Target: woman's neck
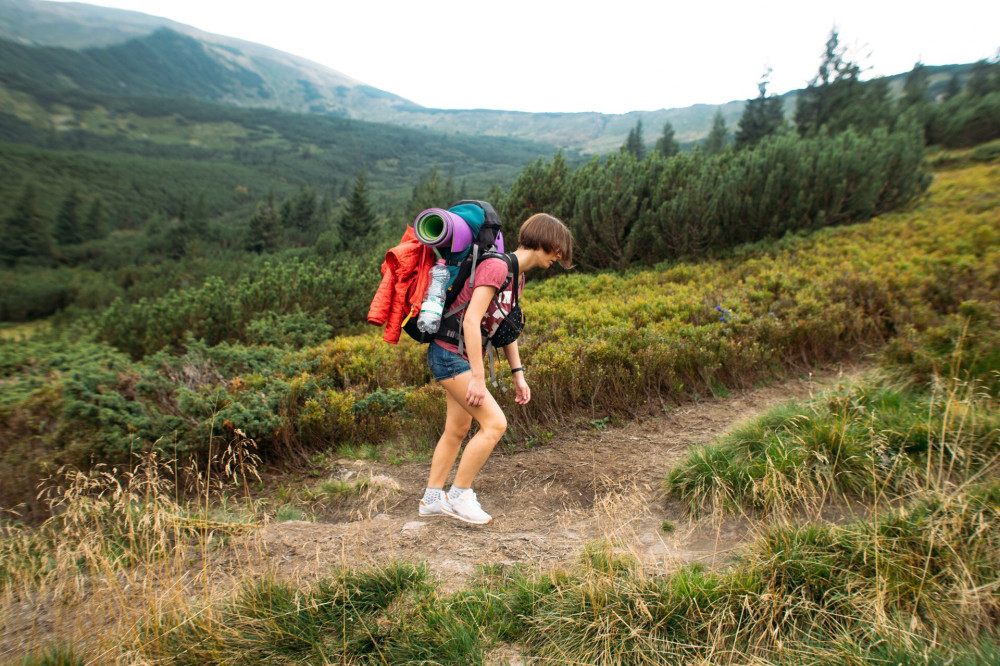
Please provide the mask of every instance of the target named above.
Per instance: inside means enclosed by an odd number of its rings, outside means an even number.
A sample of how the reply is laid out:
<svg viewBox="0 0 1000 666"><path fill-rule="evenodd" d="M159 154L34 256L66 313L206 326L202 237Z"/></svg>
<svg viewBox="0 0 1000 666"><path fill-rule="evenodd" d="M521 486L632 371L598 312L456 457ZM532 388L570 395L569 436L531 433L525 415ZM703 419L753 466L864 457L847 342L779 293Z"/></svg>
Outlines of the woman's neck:
<svg viewBox="0 0 1000 666"><path fill-rule="evenodd" d="M522 273L537 267L540 263L539 255L539 251L521 247L517 247L519 248L512 253L517 256L519 269Z"/></svg>

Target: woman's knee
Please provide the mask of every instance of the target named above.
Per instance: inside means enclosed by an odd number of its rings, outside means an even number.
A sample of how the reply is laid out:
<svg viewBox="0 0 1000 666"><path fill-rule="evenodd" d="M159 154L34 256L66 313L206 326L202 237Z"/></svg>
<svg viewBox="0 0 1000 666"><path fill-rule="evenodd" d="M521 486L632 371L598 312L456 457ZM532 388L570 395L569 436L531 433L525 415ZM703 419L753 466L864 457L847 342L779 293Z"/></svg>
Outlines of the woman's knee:
<svg viewBox="0 0 1000 666"><path fill-rule="evenodd" d="M446 422L444 432L447 437L460 441L464 439L468 433L471 427L472 421L471 417L467 419L455 420L450 419Z"/></svg>
<svg viewBox="0 0 1000 666"><path fill-rule="evenodd" d="M496 442L503 436L507 428L507 421L505 415L499 410L496 414L491 414L489 418L484 419L480 424L481 430L486 433L489 438Z"/></svg>

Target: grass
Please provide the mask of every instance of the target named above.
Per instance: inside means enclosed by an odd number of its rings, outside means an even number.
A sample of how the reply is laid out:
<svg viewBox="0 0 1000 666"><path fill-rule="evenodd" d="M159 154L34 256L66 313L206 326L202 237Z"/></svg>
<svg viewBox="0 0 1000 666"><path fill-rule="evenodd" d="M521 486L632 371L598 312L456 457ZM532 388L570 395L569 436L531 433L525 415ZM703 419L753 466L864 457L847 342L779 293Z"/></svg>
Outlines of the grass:
<svg viewBox="0 0 1000 666"><path fill-rule="evenodd" d="M295 664L485 664L497 646L514 645L538 663L573 664L900 664L990 663L999 650L995 629L1000 610L1000 480L984 456L995 449L998 430L979 427L996 417L997 405L956 378L951 390L873 382L839 389L808 402L788 404L734 430L725 439L755 453L806 447L805 468L816 467L817 451L846 453L861 445L837 440L862 432L860 421L885 451L909 443L917 423L933 423L911 474L901 476L908 493L891 504L884 500L894 481L893 463L882 465L863 448L864 470L876 479L869 516L842 524L774 520L725 567L709 568L697 563L651 574L637 557L610 539L587 544L576 567L544 570L528 566L485 565L463 589L445 593L423 564L402 562L336 571L312 583L276 577L259 550L254 531L215 555L242 551L245 558L221 586L208 584L214 573L194 567L200 586L171 587L185 571L160 544L154 525L168 525L177 508L157 497L169 491L151 471L136 472L122 492L146 503L95 503L92 482L73 477L71 487L89 490L65 494L64 517L90 512L97 518L66 523L123 535L122 523L150 530L147 558L122 557L129 540L116 549L95 550L87 566L79 567L85 530L69 531L58 543L77 546L59 557L61 579L8 576L5 604L57 592L69 601L84 592L105 594L113 623L98 641L68 631L69 643L29 646L25 663L86 663L129 659L152 663L195 664L270 663ZM850 475L850 465L803 472L804 477L839 499L858 490L838 478ZM376 479L322 481L308 489L317 499L371 492ZM186 558L208 555L202 531L174 536L174 546L191 543ZM759 494L728 496L746 510L753 509ZM773 489L810 487L800 478L797 484L760 481ZM790 469L774 464L762 468L787 480ZM129 523L133 514L151 518L145 522ZM138 595L120 581L140 585Z"/></svg>
<svg viewBox="0 0 1000 666"><path fill-rule="evenodd" d="M52 518L35 530L13 522L0 526L0 660L30 664L134 663L167 664L487 664L497 649L514 647L528 662L554 664L954 665L994 664L1000 656L1000 401L1000 315L994 298L968 298L925 327L904 327L881 349L879 371L805 401L786 403L736 427L709 446L693 450L666 479L666 488L692 512L716 520L729 513L754 518L754 538L719 567L689 564L649 571L640 556L609 537L586 545L575 566L544 568L527 564L483 566L461 589L444 588L425 564L401 561L333 571L313 581L278 576L258 530L274 517L360 507L379 512L395 491L375 477L333 478L275 489L269 505L249 493L257 462L249 440L236 438L211 465L179 473L152 455L127 472L65 470L53 479ZM826 521L826 509L849 504L861 507L850 520ZM328 475L336 461L328 451L312 461ZM594 430L606 429L614 419L601 410L592 416ZM662 532L681 531L673 520L662 520ZM184 478L196 500L182 501ZM43 633L41 617L54 628Z"/></svg>
<svg viewBox="0 0 1000 666"><path fill-rule="evenodd" d="M902 498L927 489L941 490L969 478L987 478L996 473L1000 449L1000 411L997 406L997 373L1000 363L995 354L981 355L978 351L1000 345L1000 332L994 325L1000 314L994 313L976 323L957 315L944 325L889 348L883 369L857 384L841 386L802 405L788 402L734 428L709 446L693 450L665 479L665 488L696 513L757 511L773 515L801 509L816 515L832 499L850 498L870 501ZM942 331L953 333L942 338Z"/></svg>

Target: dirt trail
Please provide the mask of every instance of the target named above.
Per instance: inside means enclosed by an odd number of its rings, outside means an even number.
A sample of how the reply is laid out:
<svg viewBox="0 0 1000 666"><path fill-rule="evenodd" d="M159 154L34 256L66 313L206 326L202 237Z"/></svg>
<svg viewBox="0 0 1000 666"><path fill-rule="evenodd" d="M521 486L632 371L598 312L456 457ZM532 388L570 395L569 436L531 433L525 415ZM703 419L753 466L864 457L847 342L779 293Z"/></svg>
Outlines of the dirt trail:
<svg viewBox="0 0 1000 666"><path fill-rule="evenodd" d="M476 490L485 509L495 517L492 525L472 527L446 517L421 518L416 507L426 481L428 464L386 465L362 461L341 461L340 477L373 476L376 489L354 507L355 519L341 522L284 521L266 526L260 535L279 574L307 578L325 575L333 565L363 565L394 559L426 562L447 588L459 587L478 565L492 563L525 563L545 569L575 562L587 542L609 538L653 569L669 569L690 560L716 561L747 538L752 525L736 518L721 524L688 520L678 503L667 500L659 483L692 446L707 443L736 424L788 399L804 398L857 372L852 368L837 368L774 385L683 405L659 417L635 421L621 427L589 428L562 433L545 445L512 454L497 448L477 479ZM661 526L669 519L677 528L668 534Z"/></svg>

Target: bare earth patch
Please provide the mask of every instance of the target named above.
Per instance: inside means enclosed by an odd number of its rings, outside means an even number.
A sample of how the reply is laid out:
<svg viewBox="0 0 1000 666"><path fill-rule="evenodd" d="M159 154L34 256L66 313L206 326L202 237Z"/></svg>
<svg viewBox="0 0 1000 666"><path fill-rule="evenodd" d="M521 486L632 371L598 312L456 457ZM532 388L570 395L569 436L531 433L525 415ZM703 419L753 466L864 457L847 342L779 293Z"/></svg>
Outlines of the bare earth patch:
<svg viewBox="0 0 1000 666"><path fill-rule="evenodd" d="M754 527L745 519L691 521L678 504L667 499L659 486L668 471L694 446L706 444L736 424L782 402L811 395L858 372L856 368L836 368L803 378L676 407L661 417L633 421L623 426L593 427L557 434L549 444L511 454L497 448L477 479L476 492L495 522L478 528L444 517L418 517L417 504L426 482L427 464L388 465L364 461L342 461L341 475L373 477L373 489L351 509L357 519L344 522L287 521L269 524L260 534L270 560L281 576L306 579L326 575L331 566L375 564L395 559L426 562L448 590L461 587L478 565L521 563L544 569L574 563L587 543L606 538L653 570L668 570L689 561L721 562L734 547L747 540ZM670 521L676 529L664 532L664 520Z"/></svg>
<svg viewBox="0 0 1000 666"><path fill-rule="evenodd" d="M585 545L609 540L619 552L629 553L651 572L666 572L691 561L723 565L733 550L754 537L757 527L751 519L711 516L695 521L661 490L662 479L694 446L704 445L741 422L790 399L803 399L859 374L859 367L837 367L769 386L681 405L658 417L638 419L621 426L590 426L559 432L549 443L511 454L498 447L476 480L476 492L495 522L484 527L471 526L446 517L421 518L416 508L426 481L428 463L395 465L342 459L330 473L333 480L370 479L366 490L346 500L327 518L314 521L271 522L220 549L180 556L163 563L163 570L97 577L69 604L31 592L0 614L0 661L62 638L96 649L95 655L109 655L121 649L116 637L136 629L148 608L177 608L226 597L255 574L306 583L329 575L332 568L374 565L395 560L426 562L445 594L463 587L481 564L521 564L542 572L578 562ZM518 646L500 646L487 663L520 663ZM664 531L664 520L674 528Z"/></svg>

